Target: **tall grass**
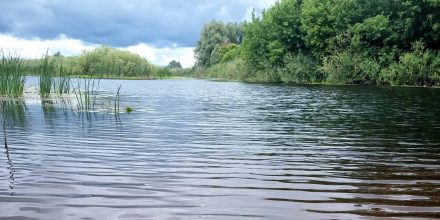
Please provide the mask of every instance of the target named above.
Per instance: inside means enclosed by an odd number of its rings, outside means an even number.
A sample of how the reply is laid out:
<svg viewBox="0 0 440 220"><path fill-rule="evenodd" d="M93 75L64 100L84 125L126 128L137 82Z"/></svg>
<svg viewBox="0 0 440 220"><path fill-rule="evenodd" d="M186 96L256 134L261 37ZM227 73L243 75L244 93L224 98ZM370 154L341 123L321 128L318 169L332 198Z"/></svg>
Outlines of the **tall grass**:
<svg viewBox="0 0 440 220"><path fill-rule="evenodd" d="M26 79L23 64L24 63L23 59L16 55L8 54L7 55L2 51L0 51L0 55L1 59L0 64L0 95L7 96L18 97L23 95L25 81Z"/></svg>
<svg viewBox="0 0 440 220"><path fill-rule="evenodd" d="M120 92L121 86L119 86L116 94L114 105L114 110L115 114L118 114L120 110Z"/></svg>
<svg viewBox="0 0 440 220"><path fill-rule="evenodd" d="M77 100L77 108L80 110L88 112L95 110L96 102L97 91L99 87L99 83L100 79L86 78L82 78L77 81L77 87L73 87L73 91Z"/></svg>
<svg viewBox="0 0 440 220"><path fill-rule="evenodd" d="M55 93L59 95L64 94L69 94L71 90L71 81L69 77L71 74L72 70L70 68L69 71L67 71L62 62L62 60L59 66L58 73L55 77L53 83L53 88Z"/></svg>
<svg viewBox="0 0 440 220"><path fill-rule="evenodd" d="M114 108L115 118L118 122L120 119L119 115L120 111L120 96L121 84L118 88L115 98L114 103Z"/></svg>
<svg viewBox="0 0 440 220"><path fill-rule="evenodd" d="M42 98L46 98L50 95L54 82L54 80L52 76L55 68L55 59L51 58L46 52L46 54L41 60L38 65L39 81L40 95Z"/></svg>

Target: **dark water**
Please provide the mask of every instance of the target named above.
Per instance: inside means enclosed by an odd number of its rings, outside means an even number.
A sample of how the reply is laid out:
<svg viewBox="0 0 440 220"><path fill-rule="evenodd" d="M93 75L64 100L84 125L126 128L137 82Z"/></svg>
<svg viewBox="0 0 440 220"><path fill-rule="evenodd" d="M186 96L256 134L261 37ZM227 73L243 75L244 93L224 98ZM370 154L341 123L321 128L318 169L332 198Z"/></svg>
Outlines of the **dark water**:
<svg viewBox="0 0 440 220"><path fill-rule="evenodd" d="M308 86L276 86L190 80L176 81L101 81L101 90L114 91L122 83L122 106L135 109L131 114L122 113L117 121L113 115L97 113L87 120L79 114L58 106L41 105L40 101L28 98L21 102L17 102L14 111L6 113L9 148L1 150L0 165L0 217L14 219L390 219L440 218L440 89Z"/></svg>

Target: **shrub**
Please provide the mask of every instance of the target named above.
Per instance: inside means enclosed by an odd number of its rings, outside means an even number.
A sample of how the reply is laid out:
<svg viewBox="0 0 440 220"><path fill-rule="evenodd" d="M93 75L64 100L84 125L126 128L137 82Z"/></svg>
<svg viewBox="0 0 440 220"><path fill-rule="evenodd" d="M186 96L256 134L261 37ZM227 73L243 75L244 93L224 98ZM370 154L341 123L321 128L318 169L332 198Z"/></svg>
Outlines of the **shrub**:
<svg viewBox="0 0 440 220"><path fill-rule="evenodd" d="M79 67L79 73L80 75L84 74L94 76L112 76L127 77L144 76L148 76L152 75L153 67L147 60L142 58L138 55L130 52L107 47L103 46L92 51L86 52L82 54L79 58L77 62Z"/></svg>
<svg viewBox="0 0 440 220"><path fill-rule="evenodd" d="M196 73L199 77L210 78L232 79L233 80L242 80L246 78L247 72L247 66L245 62L240 59L236 59L232 61L225 63L221 63L205 69L199 69Z"/></svg>
<svg viewBox="0 0 440 220"><path fill-rule="evenodd" d="M413 46L413 51L405 53L401 55L399 61L392 63L389 67L385 69L381 72L381 76L388 82L393 85L407 85L428 86L439 85L440 79L440 53L425 49L424 45L420 42L416 42Z"/></svg>
<svg viewBox="0 0 440 220"><path fill-rule="evenodd" d="M292 55L291 53L284 58L284 67L279 69L280 76L282 82L287 83L315 83L323 81L324 76L320 70L317 62L312 58L301 53Z"/></svg>
<svg viewBox="0 0 440 220"><path fill-rule="evenodd" d="M379 74L381 68L377 60L373 58L367 57L357 53L348 50L348 51L337 52L337 53L325 58L323 64L322 69L327 76L327 83L344 84L374 84L377 82Z"/></svg>

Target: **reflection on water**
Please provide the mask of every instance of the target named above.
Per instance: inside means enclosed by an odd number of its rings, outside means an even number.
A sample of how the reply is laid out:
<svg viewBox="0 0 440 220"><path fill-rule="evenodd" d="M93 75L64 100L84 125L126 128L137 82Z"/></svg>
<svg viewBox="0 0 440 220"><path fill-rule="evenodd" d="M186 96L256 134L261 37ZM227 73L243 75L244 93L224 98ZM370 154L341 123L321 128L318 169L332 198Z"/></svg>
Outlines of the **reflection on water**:
<svg viewBox="0 0 440 220"><path fill-rule="evenodd" d="M335 219L356 219L380 217L413 218L440 218L440 137L437 133L440 129L440 90L432 89L397 88L307 86L270 86L190 80L180 81L122 81L102 80L101 87L109 92L122 83L121 108L128 107L135 109L132 114L122 113L117 117L110 112L79 112L60 101L43 101L27 100L16 106L13 113L5 112L9 146L0 162L0 217L55 219L270 219Z"/></svg>
<svg viewBox="0 0 440 220"><path fill-rule="evenodd" d="M12 196L15 194L14 191L16 181L14 176L15 172L14 164L9 152L8 138L7 133L8 135L7 126L9 125L16 126L25 127L25 121L26 115L25 117L26 106L24 100L16 99L4 99L0 100L0 104L2 123L3 144L4 146L6 158L6 168L9 172L9 183L10 195Z"/></svg>
<svg viewBox="0 0 440 220"><path fill-rule="evenodd" d="M4 100L0 100L0 105L1 105L0 109L2 114L3 124L10 124L16 126L25 127L26 111L26 106L24 100L18 99L2 99Z"/></svg>

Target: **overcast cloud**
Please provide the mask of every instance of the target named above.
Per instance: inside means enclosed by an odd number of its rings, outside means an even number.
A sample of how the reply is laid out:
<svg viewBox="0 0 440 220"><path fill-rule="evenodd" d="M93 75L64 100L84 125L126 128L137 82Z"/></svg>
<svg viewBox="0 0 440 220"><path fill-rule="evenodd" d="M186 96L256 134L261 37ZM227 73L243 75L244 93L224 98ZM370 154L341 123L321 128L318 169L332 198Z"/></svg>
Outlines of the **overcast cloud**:
<svg viewBox="0 0 440 220"><path fill-rule="evenodd" d="M124 48L137 53L149 59L154 63L164 65L172 59L180 60L184 66L191 66L194 62L192 50L196 43L203 24L213 19L221 20L227 22L239 22L248 19L253 8L259 11L272 5L276 0L74 0L0 0L0 7L2 11L0 17L0 48L18 50L23 56L32 57L42 53L48 48L52 51L60 51L66 55L77 55L82 51L102 45Z"/></svg>

